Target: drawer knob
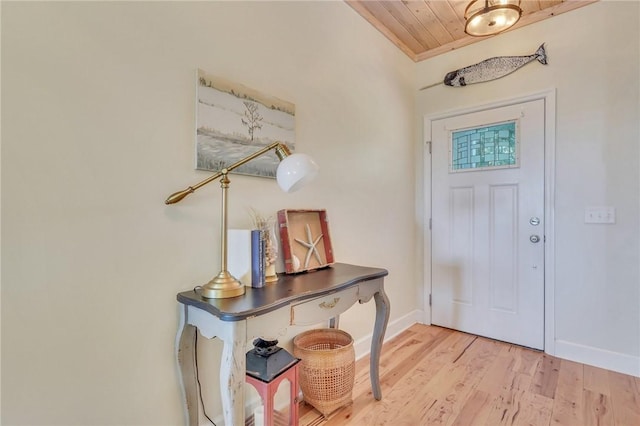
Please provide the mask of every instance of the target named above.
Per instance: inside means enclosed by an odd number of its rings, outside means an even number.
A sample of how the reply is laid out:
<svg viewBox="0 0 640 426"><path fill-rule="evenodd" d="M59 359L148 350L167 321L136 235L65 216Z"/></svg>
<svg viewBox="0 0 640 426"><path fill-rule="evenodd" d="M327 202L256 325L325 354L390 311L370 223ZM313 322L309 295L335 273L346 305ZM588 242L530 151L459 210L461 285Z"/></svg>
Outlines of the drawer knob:
<svg viewBox="0 0 640 426"><path fill-rule="evenodd" d="M319 304L319 307L325 309L331 309L335 307L341 298L337 297L330 302L326 302L326 301Z"/></svg>

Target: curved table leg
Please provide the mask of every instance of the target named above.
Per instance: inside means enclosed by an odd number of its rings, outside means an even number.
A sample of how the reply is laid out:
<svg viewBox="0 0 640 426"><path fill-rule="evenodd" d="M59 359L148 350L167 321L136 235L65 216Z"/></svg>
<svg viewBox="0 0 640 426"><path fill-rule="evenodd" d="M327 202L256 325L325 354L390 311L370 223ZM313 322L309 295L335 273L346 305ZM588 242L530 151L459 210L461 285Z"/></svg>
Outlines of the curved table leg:
<svg viewBox="0 0 640 426"><path fill-rule="evenodd" d="M376 315L374 331L371 346L370 369L370 376L374 398L377 400L382 400L382 395L379 376L379 365L381 350L390 313L390 302L382 286L379 291L374 294L374 298L376 306Z"/></svg>
<svg viewBox="0 0 640 426"><path fill-rule="evenodd" d="M224 343L221 365L220 378L220 391L221 395L223 412L226 425L244 425L244 388L246 365L245 343L246 341L246 321L228 322L228 333L221 337Z"/></svg>
<svg viewBox="0 0 640 426"><path fill-rule="evenodd" d="M196 355L195 341L198 330L202 336L208 339L219 337L224 343L220 371L220 389L224 419L226 425L244 425L244 388L246 361L245 353L246 331L246 321L228 322L222 322L202 315L208 315L197 309L189 310L189 306L185 305L181 311L179 328L176 338L176 357L178 364L178 369L183 391L183 396L186 403L186 424L190 426L199 426L199 404L197 374L195 365Z"/></svg>
<svg viewBox="0 0 640 426"><path fill-rule="evenodd" d="M183 306L180 315L180 322L176 339L176 358L178 365L179 378L181 382L184 400L186 408L186 424L190 426L199 426L198 412L197 381L195 366L195 343L197 328L186 323L186 313L187 307Z"/></svg>

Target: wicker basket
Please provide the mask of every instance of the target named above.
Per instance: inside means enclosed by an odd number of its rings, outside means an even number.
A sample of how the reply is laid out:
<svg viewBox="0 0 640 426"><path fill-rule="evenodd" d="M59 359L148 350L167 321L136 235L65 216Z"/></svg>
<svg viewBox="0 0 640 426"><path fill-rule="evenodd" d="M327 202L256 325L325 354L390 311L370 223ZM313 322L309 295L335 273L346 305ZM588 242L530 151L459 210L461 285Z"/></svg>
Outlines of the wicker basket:
<svg viewBox="0 0 640 426"><path fill-rule="evenodd" d="M299 370L299 379L305 402L309 403L326 417L337 409L352 403L352 393L355 375L355 355L352 337L346 332L335 329L314 329L297 335L293 340L294 350L294 356L301 359Z"/></svg>

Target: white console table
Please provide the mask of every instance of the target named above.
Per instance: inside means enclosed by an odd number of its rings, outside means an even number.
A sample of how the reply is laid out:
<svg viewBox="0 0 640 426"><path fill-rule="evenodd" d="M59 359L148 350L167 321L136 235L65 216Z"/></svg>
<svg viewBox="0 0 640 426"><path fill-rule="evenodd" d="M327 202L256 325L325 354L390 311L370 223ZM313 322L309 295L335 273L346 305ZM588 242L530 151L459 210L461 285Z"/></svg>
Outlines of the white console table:
<svg viewBox="0 0 640 426"><path fill-rule="evenodd" d="M328 320L331 327L338 327L338 317L356 302L363 303L375 299L376 311L370 359L370 376L374 399L382 399L378 370L381 349L390 311L390 303L384 291L384 277L388 275L387 270L339 263L321 270L293 275L280 275L278 281L259 289L247 288L244 295L226 299L205 299L196 291L179 292L177 299L181 306L181 315L176 344L176 354L184 392L187 422L189 426L199 426L199 404L195 363L195 341L197 329L206 338L220 338L223 342L223 351L220 371L220 387L225 425L244 426L244 388L246 369L246 342L261 336L284 335L290 326L316 324Z"/></svg>

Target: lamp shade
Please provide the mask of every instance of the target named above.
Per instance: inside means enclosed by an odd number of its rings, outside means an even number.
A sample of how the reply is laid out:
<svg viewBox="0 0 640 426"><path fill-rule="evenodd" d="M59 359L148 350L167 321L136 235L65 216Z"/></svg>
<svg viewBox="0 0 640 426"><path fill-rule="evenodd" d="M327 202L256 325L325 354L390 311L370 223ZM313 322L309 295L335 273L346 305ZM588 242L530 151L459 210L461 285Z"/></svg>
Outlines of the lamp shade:
<svg viewBox="0 0 640 426"><path fill-rule="evenodd" d="M299 189L315 178L318 172L319 167L311 157L305 154L299 153L294 153L283 159L278 166L276 176L278 184L283 191L288 193L293 192Z"/></svg>
<svg viewBox="0 0 640 426"><path fill-rule="evenodd" d="M465 20L466 18L465 32L472 36L486 36L499 33L511 27L520 19L522 12L520 6L520 0L473 0L467 7L465 11Z"/></svg>

